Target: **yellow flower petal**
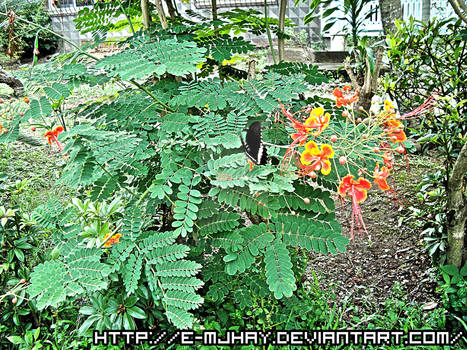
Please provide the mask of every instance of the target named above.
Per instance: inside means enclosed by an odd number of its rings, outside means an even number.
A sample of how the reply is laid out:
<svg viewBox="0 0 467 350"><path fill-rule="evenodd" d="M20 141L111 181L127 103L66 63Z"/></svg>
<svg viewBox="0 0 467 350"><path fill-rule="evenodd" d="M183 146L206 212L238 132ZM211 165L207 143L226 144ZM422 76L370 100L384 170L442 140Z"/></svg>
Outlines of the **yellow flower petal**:
<svg viewBox="0 0 467 350"><path fill-rule="evenodd" d="M317 145L314 141L310 141L306 143L305 148L306 150L310 151L314 149L317 149L318 151L318 147Z"/></svg>
<svg viewBox="0 0 467 350"><path fill-rule="evenodd" d="M323 165L321 169L321 173L324 175L326 175L330 173L331 169L331 164L329 160L326 160L322 162Z"/></svg>
<svg viewBox="0 0 467 350"><path fill-rule="evenodd" d="M312 114L318 117L319 116L320 116L324 113L324 109L322 107L318 107L314 109L313 109L310 115Z"/></svg>

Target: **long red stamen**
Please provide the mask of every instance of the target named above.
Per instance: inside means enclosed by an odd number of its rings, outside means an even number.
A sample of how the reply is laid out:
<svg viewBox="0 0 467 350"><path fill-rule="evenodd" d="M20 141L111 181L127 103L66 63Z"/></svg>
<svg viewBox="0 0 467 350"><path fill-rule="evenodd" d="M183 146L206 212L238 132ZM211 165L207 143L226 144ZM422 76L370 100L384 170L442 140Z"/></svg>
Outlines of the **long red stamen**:
<svg viewBox="0 0 467 350"><path fill-rule="evenodd" d="M411 119L416 118L431 111L435 107L436 103L435 96L438 95L438 92L435 92L430 96L418 107L412 111L400 117L399 119Z"/></svg>

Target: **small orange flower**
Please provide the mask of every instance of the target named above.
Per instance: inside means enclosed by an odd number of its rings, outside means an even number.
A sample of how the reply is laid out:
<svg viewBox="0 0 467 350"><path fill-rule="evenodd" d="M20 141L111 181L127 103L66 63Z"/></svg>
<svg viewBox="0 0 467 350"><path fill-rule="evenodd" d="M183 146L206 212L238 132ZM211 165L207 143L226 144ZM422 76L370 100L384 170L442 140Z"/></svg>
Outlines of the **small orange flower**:
<svg viewBox="0 0 467 350"><path fill-rule="evenodd" d="M343 87L343 90L346 92L350 92L351 90L351 86L347 85Z"/></svg>
<svg viewBox="0 0 467 350"><path fill-rule="evenodd" d="M64 131L64 128L61 126L57 126L54 130L54 132L53 130L55 136L58 137L58 133L59 134Z"/></svg>
<svg viewBox="0 0 467 350"><path fill-rule="evenodd" d="M393 166L394 158L392 154L388 151L383 153L383 159L385 166L389 169L391 169Z"/></svg>
<svg viewBox="0 0 467 350"><path fill-rule="evenodd" d="M114 234L104 245L104 246L109 247L113 244L118 243L119 243L119 238L123 236L120 234ZM106 234L104 238L104 241L108 238L109 234Z"/></svg>
<svg viewBox="0 0 467 350"><path fill-rule="evenodd" d="M330 114L328 113L324 113L324 109L321 107L320 107L313 109L310 113L310 117L305 121L304 126L307 130L310 129L317 129L316 131L311 133L313 137L314 136L318 136L329 124L330 120Z"/></svg>
<svg viewBox="0 0 467 350"><path fill-rule="evenodd" d="M386 127L385 131L388 135L388 136L393 143L406 141L406 136L403 130L404 126L399 120L394 119L390 119L383 122Z"/></svg>
<svg viewBox="0 0 467 350"><path fill-rule="evenodd" d="M334 89L333 93L336 98L336 104L338 108L342 106L350 105L351 104L358 101L358 95L359 91L358 89L356 90L354 95L352 96L349 94L345 97L343 93L340 89L336 88L337 89ZM343 91L350 92L350 89L345 89L348 87L345 87Z"/></svg>
<svg viewBox="0 0 467 350"><path fill-rule="evenodd" d="M23 100L25 103L29 103L30 101L28 97L24 97Z"/></svg>
<svg viewBox="0 0 467 350"><path fill-rule="evenodd" d="M301 154L300 161L302 164L308 166L306 170L309 171L317 171L321 170L321 174L325 175L329 174L331 170L331 166L329 158L333 158L334 154L333 150L331 145L323 144L319 149L317 145L314 141L309 141L305 146L305 151Z"/></svg>
<svg viewBox="0 0 467 350"><path fill-rule="evenodd" d="M343 98L344 96L343 97L343 93L339 88L335 88L333 92L333 95L337 98Z"/></svg>
<svg viewBox="0 0 467 350"><path fill-rule="evenodd" d="M350 233L352 241L354 237L354 223L356 222L359 229L361 233L361 229L363 226L364 231L368 234L363 218L362 212L359 203L363 202L367 197L367 192L371 187L371 183L367 180L361 177L357 181L353 180L353 176L349 174L343 178L341 183L339 187L339 194L341 198L345 198L347 192L352 199L352 210L351 229Z"/></svg>
<svg viewBox="0 0 467 350"><path fill-rule="evenodd" d="M64 131L64 129L62 126L58 126L52 131L47 131L44 137L46 137L49 144L52 145L52 141L54 141L57 145L61 152L63 149L62 145L58 142L57 138L60 133Z"/></svg>
<svg viewBox="0 0 467 350"><path fill-rule="evenodd" d="M294 145L298 142L301 146L305 143L308 136L308 131L303 124L293 117L293 115L284 108L286 107L282 104L280 104L283 114L288 118L291 123L289 125L293 127L297 133L293 133L291 136L294 141L292 145Z"/></svg>
<svg viewBox="0 0 467 350"><path fill-rule="evenodd" d="M389 174L389 170L384 166L379 171L379 163L377 163L376 167L374 170L373 176L374 178L374 182L381 190L386 191L390 189L389 185L388 185L386 180Z"/></svg>
<svg viewBox="0 0 467 350"><path fill-rule="evenodd" d="M367 197L367 192L371 187L371 183L367 180L361 177L357 181L353 180L353 175L349 175L345 176L342 181L339 187L339 195L344 198L348 192L350 198L351 196L355 203L360 203L364 201Z"/></svg>
<svg viewBox="0 0 467 350"><path fill-rule="evenodd" d="M49 144L51 145L53 140L55 139L55 137L52 131L47 131L45 135L43 136L46 137Z"/></svg>

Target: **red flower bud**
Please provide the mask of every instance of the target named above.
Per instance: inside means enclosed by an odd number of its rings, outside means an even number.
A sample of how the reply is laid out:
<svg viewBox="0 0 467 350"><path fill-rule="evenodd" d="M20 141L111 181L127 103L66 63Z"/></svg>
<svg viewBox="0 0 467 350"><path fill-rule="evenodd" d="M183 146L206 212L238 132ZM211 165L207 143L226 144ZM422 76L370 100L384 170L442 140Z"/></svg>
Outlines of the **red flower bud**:
<svg viewBox="0 0 467 350"><path fill-rule="evenodd" d="M342 156L339 158L339 162L341 165L345 165L347 161L346 158L347 157Z"/></svg>
<svg viewBox="0 0 467 350"><path fill-rule="evenodd" d="M362 137L363 139L367 139L368 137L368 135L367 134L363 134Z"/></svg>
<svg viewBox="0 0 467 350"><path fill-rule="evenodd" d="M303 200L305 204L309 204L310 203L310 199L308 198L303 198Z"/></svg>
<svg viewBox="0 0 467 350"><path fill-rule="evenodd" d="M36 131L36 127L31 127L31 131Z"/></svg>
<svg viewBox="0 0 467 350"><path fill-rule="evenodd" d="M20 283L23 284L27 281L25 280L24 278L20 280Z"/></svg>
<svg viewBox="0 0 467 350"><path fill-rule="evenodd" d="M18 299L16 296L12 299L12 303L15 304L17 303Z"/></svg>
<svg viewBox="0 0 467 350"><path fill-rule="evenodd" d="M332 135L330 138L330 139L332 142L336 142L337 140L337 136L336 135Z"/></svg>

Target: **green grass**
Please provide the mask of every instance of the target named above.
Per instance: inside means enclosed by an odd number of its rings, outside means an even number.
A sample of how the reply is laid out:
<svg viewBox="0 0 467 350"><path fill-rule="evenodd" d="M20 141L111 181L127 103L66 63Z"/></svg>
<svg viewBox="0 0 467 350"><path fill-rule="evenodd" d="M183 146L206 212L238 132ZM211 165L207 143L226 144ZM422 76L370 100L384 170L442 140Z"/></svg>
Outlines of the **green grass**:
<svg viewBox="0 0 467 350"><path fill-rule="evenodd" d="M0 204L11 207L18 206L24 211L29 212L33 210L39 205L44 203L50 198L57 198L62 202L66 202L70 195L70 192L62 186L54 185L59 176L60 168L64 163L60 155L47 147L32 147L18 143L6 145L0 145L0 173L2 176L0 182Z"/></svg>

